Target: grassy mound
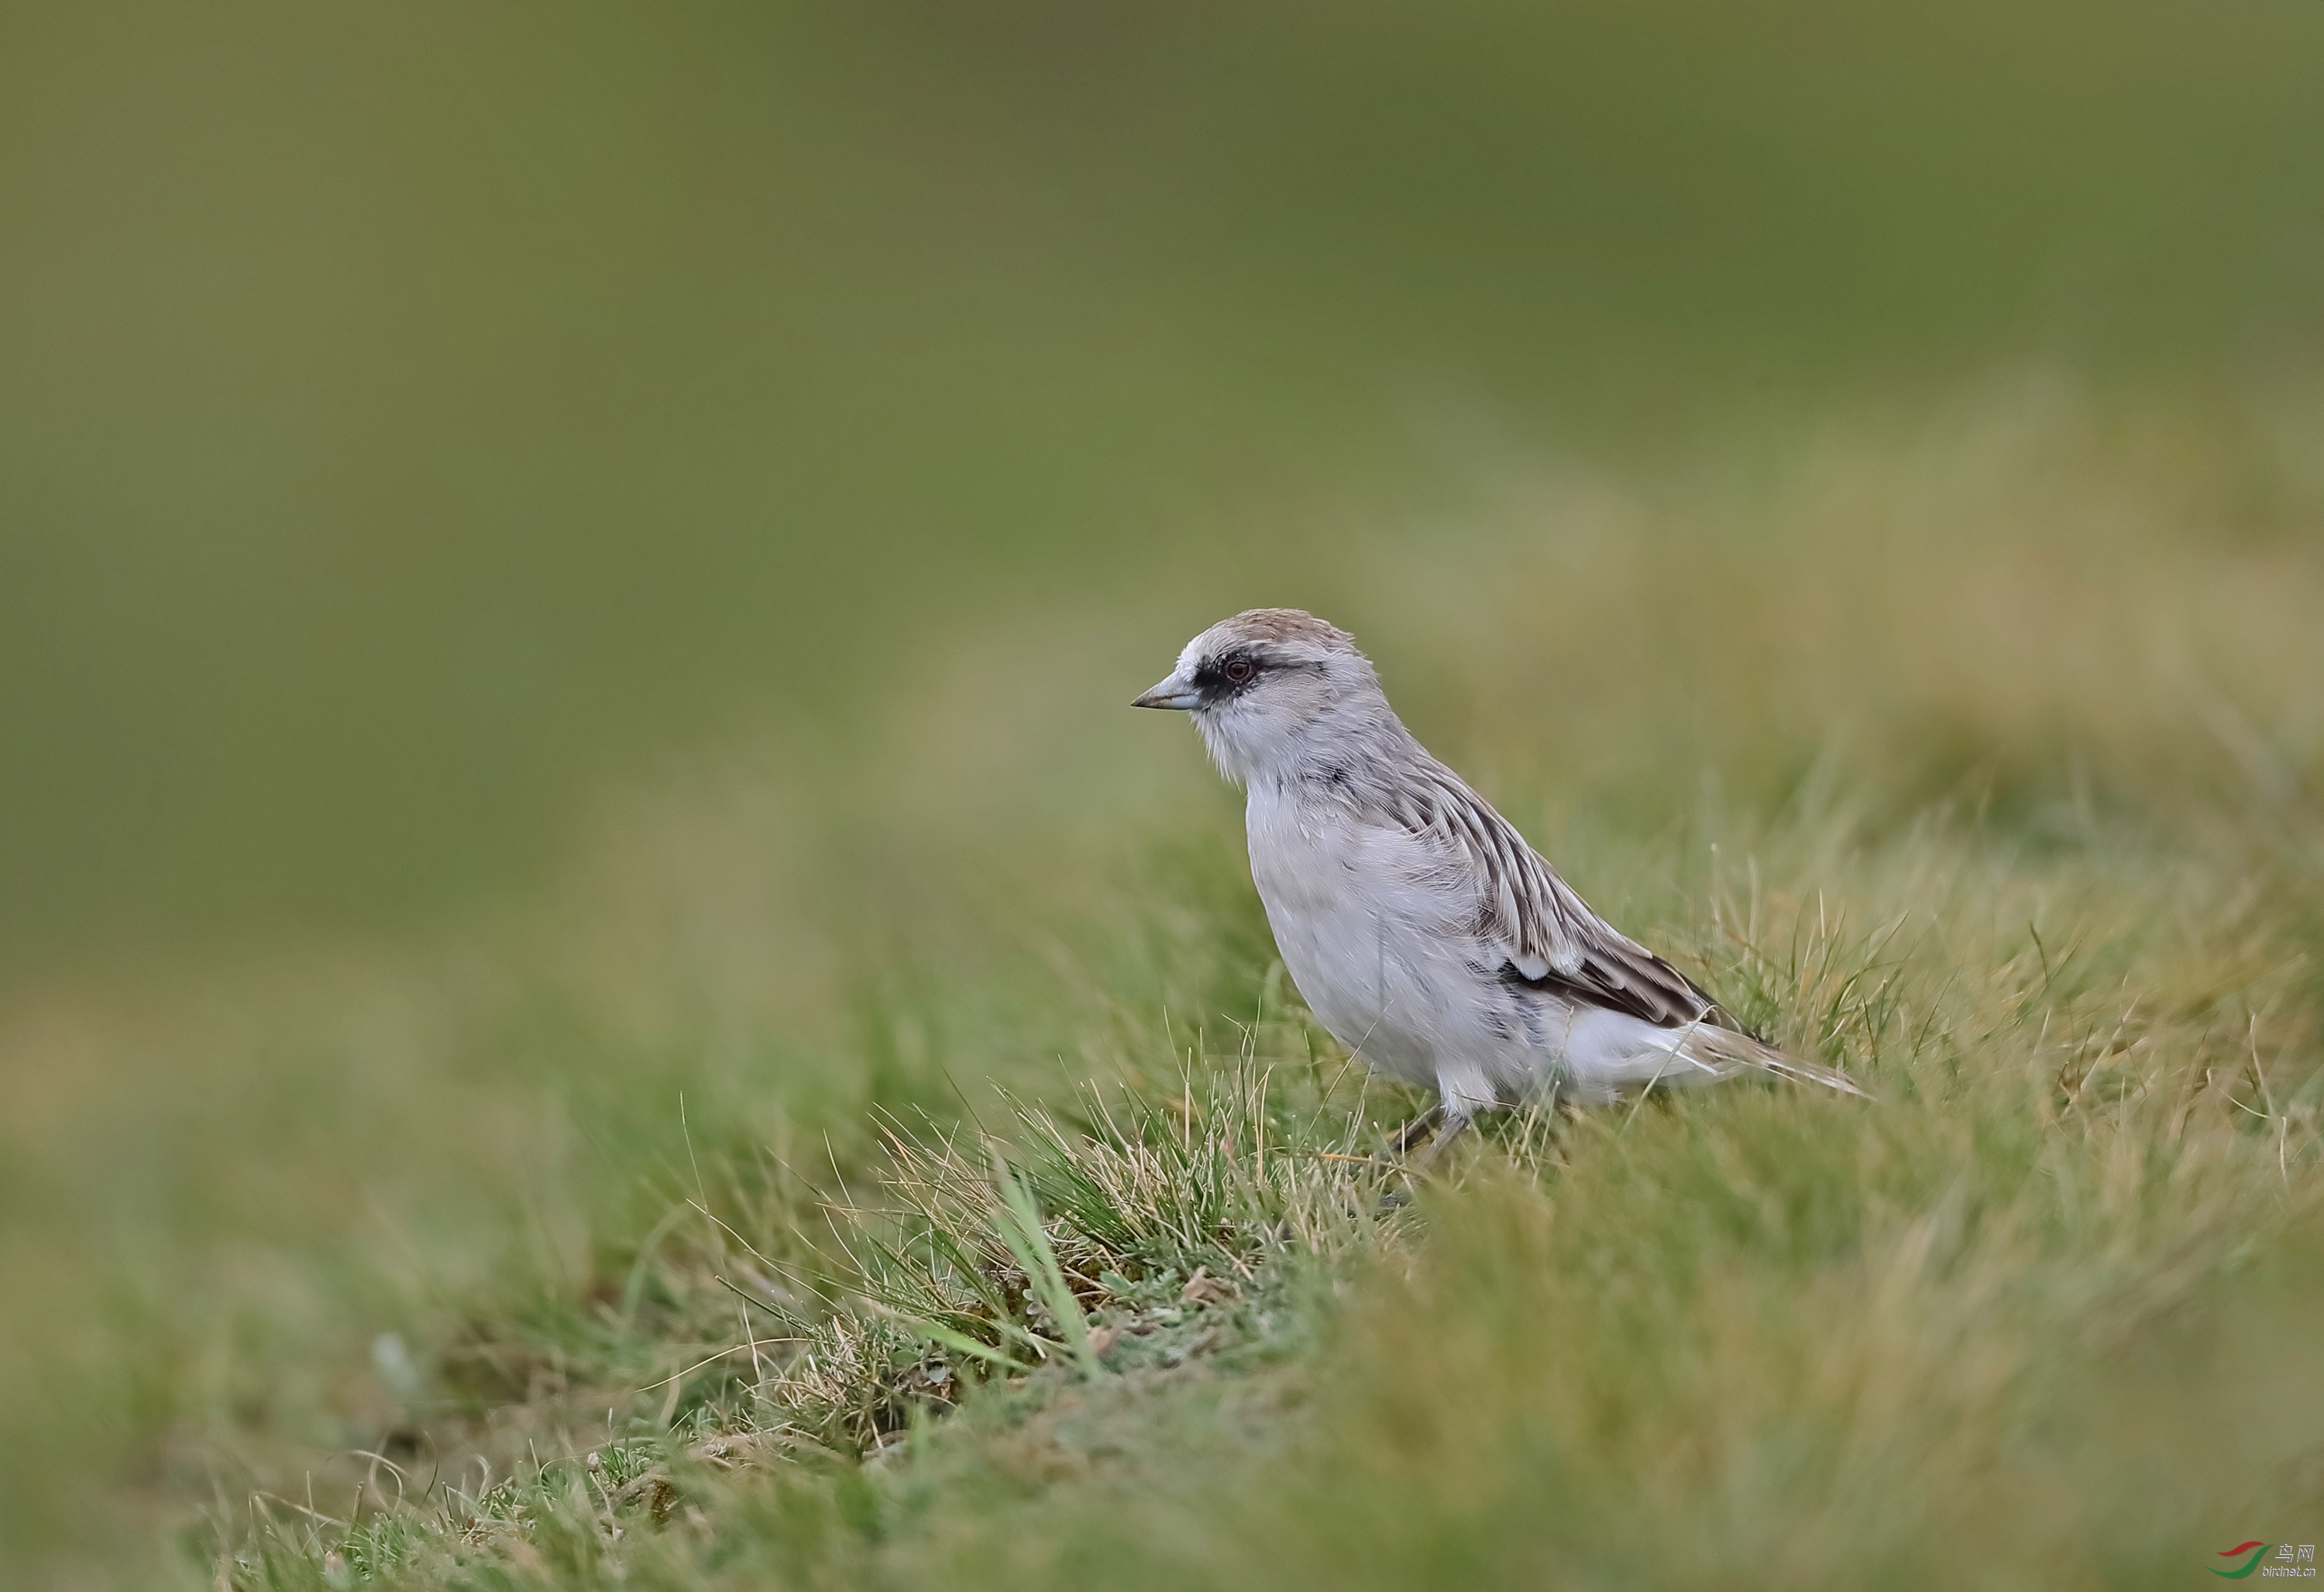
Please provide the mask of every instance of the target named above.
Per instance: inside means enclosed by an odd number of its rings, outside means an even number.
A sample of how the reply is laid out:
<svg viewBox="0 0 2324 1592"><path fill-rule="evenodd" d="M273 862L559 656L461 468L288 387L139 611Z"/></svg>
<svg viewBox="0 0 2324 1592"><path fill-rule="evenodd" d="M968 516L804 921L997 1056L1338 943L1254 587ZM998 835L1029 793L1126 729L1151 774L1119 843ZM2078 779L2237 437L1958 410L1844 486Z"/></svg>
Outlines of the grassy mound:
<svg viewBox="0 0 2324 1592"><path fill-rule="evenodd" d="M1380 1136L1421 1101L1353 1068L1286 988L1242 870L1237 809L1185 736L1119 707L1216 603L1206 591L1019 614L936 640L842 755L786 747L687 766L608 806L554 913L484 924L432 952L281 953L91 1016L66 992L12 1017L13 1054L42 1058L5 1127L16 1208L60 1214L0 1229L25 1299L0 1348L0 1521L84 1577L238 1588L1066 1585L2093 1586L2176 1582L2218 1547L2324 1518L2313 1322L2324 1300L2324 577L2307 477L2219 456L2208 411L2097 410L2037 387L1922 422L1832 433L1771 474L1651 488L1547 474L1484 491L1457 524L1294 550L1238 597L1298 595L1358 630L1423 738L1482 784L1593 901L1790 1048L1849 1070L1874 1100L1755 1084L1583 1113L1511 1112L1384 1217Z"/></svg>

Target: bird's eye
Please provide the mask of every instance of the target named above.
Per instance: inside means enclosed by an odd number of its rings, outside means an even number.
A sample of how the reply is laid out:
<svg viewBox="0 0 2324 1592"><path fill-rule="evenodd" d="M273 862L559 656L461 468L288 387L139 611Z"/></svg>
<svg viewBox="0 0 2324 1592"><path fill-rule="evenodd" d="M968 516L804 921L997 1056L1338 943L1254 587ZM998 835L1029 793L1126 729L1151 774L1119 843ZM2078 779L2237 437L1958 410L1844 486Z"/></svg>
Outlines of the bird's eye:
<svg viewBox="0 0 2324 1592"><path fill-rule="evenodd" d="M1230 682L1238 685L1248 683L1256 673L1256 665L1247 658L1236 658L1229 660L1223 665L1222 672Z"/></svg>

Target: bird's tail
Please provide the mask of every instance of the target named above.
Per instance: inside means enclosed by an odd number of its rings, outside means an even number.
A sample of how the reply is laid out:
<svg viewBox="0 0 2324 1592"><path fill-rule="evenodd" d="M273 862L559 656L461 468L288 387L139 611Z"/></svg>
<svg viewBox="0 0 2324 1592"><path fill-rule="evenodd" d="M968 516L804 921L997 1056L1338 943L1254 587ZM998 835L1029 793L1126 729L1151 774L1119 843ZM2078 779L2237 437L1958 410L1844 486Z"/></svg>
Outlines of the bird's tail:
<svg viewBox="0 0 2324 1592"><path fill-rule="evenodd" d="M1871 1098L1842 1072L1817 1063L1800 1060L1737 1030L1704 1025L1691 1028L1676 1048L1676 1054L1701 1065L1721 1078L1749 1071L1769 1072L1798 1081L1813 1083L1858 1098Z"/></svg>

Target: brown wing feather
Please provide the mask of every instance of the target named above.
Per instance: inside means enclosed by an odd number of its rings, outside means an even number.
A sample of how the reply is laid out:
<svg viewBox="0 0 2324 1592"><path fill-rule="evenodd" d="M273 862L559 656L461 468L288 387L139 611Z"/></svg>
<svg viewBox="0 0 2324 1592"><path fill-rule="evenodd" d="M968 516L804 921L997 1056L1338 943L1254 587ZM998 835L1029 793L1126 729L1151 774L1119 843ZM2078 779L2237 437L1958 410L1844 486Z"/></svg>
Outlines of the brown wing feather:
<svg viewBox="0 0 2324 1592"><path fill-rule="evenodd" d="M1492 806L1445 767L1429 759L1413 777L1400 782L1383 815L1418 836L1433 839L1460 857L1480 888L1477 933L1508 955L1506 977L1667 1027L1701 1024L1746 1033L1706 992L1662 958L1600 920Z"/></svg>

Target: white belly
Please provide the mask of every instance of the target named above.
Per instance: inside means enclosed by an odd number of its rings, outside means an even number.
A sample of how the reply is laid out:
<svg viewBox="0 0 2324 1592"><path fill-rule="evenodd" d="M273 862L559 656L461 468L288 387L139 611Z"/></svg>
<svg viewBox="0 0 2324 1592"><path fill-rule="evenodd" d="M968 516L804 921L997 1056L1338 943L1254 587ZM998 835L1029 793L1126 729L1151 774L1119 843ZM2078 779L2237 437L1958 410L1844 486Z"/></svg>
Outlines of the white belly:
<svg viewBox="0 0 2324 1592"><path fill-rule="evenodd" d="M1368 852L1363 832L1343 823L1320 822L1291 802L1254 788L1247 808L1247 832L1253 878L1286 967L1304 998L1325 1028L1368 1063L1418 1082L1434 1082L1446 982L1437 963L1452 950L1426 921L1421 903L1393 888L1393 879Z"/></svg>

